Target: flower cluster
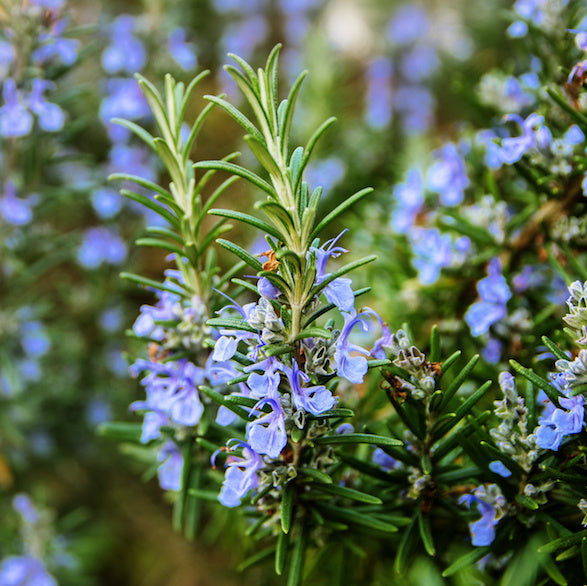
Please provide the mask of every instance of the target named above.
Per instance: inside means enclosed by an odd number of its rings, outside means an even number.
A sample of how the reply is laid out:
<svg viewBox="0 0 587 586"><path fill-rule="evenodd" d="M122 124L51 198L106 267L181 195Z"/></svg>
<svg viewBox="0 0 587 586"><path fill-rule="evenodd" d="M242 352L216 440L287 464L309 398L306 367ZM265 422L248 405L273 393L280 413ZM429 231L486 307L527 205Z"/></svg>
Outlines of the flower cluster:
<svg viewBox="0 0 587 586"><path fill-rule="evenodd" d="M246 443L233 439L227 446L228 453L242 450L242 456L228 455L227 470L219 500L227 506L237 506L251 489L259 491L271 485L277 488L297 473L288 467L290 454L300 450L301 438L330 431L330 425L324 425L320 432L320 419L337 405L337 398L322 381L330 381L334 374L350 383L361 384L368 369L368 356L377 357L389 343L384 333L370 351L350 340L356 326L366 331L369 319L380 319L371 309L356 310L351 278L344 277L332 278L326 267L327 261L344 253L345 249L337 245L340 236L320 246L311 246L308 252L308 260L314 268L314 285L326 284L322 289L326 301L339 310L344 321L341 330L331 326L320 336L310 336L302 338L299 354L275 356L266 352L271 346L288 342L288 329L281 316L288 312L282 292L265 277L261 277L257 284L259 300L242 307L233 302L221 311L234 310L243 322L243 330L221 329L221 336L216 342L212 359L222 364L231 360L240 348L239 361L245 356L248 364L242 368L246 378L238 395L254 399L246 429ZM316 450L312 462L315 467L323 457L320 450ZM316 311L320 303L317 298L309 302L309 310ZM290 472L284 476L274 472L285 466ZM299 452L294 458L294 466L303 456ZM226 422L225 413L220 410L221 421ZM281 274L278 267L274 275Z"/></svg>

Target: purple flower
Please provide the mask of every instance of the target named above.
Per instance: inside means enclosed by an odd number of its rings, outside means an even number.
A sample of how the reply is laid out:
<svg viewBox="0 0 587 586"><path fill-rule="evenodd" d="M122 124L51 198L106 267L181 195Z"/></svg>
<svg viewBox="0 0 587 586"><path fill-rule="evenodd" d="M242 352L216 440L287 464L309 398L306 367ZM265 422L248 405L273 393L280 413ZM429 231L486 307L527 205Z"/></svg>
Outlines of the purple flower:
<svg viewBox="0 0 587 586"><path fill-rule="evenodd" d="M111 25L109 33L111 41L107 48L102 52L102 65L105 71L110 74L123 73L132 74L142 69L146 61L146 52L141 41L138 40L133 34L135 23L133 17L127 14L122 14Z"/></svg>
<svg viewBox="0 0 587 586"><path fill-rule="evenodd" d="M490 545L495 540L495 528L499 520L503 515L502 511L497 510L502 509L506 501L496 485L490 485L486 490L485 487L479 487L471 494L467 494L460 497L459 504L465 504L469 509L472 503L476 503L478 511L481 515L480 520L470 523L469 526L473 545L479 547Z"/></svg>
<svg viewBox="0 0 587 586"><path fill-rule="evenodd" d="M110 124L111 119L117 117L132 120L150 116L151 112L149 105L140 88L139 84L133 79L126 79L114 78L107 81L107 95L103 100L100 106L99 115L103 123L107 126L109 134L113 140L121 140L126 138L130 134L128 130L118 125Z"/></svg>
<svg viewBox="0 0 587 586"><path fill-rule="evenodd" d="M452 143L448 143L433 153L437 160L430 168L427 175L427 183L429 188L433 191L439 193L442 204L449 206L457 205L461 203L464 197L464 190L469 186L470 182L466 174L465 163L456 146Z"/></svg>
<svg viewBox="0 0 587 586"><path fill-rule="evenodd" d="M585 398L581 395L569 396L571 389L564 376L554 379L559 381L559 388L568 396L558 399L562 409L556 408L549 402L542 417L538 419L539 424L535 431L537 445L544 449L557 450L565 436L578 433L583 429L585 411L584 406Z"/></svg>
<svg viewBox="0 0 587 586"><path fill-rule="evenodd" d="M410 84L398 86L394 94L394 106L401 115L402 124L406 132L411 134L425 131L430 127L434 112L435 99L430 89L420 85Z"/></svg>
<svg viewBox="0 0 587 586"><path fill-rule="evenodd" d="M449 234L444 234L435 228L424 228L416 226L409 234L413 255L412 264L417 271L419 280L426 286L435 283L439 278L441 269L463 261L470 247L470 240L466 237L461 237L454 241Z"/></svg>
<svg viewBox="0 0 587 586"><path fill-rule="evenodd" d="M28 135L32 129L33 119L32 115L24 105L20 98L14 81L11 77L4 81L3 92L4 105L0 109L0 135L7 137L20 137Z"/></svg>
<svg viewBox="0 0 587 586"><path fill-rule="evenodd" d="M371 61L367 69L366 76L366 120L368 125L379 130L385 128L391 120L393 104L392 101L392 83L393 69L392 62L388 59L384 57L377 57Z"/></svg>
<svg viewBox="0 0 587 586"><path fill-rule="evenodd" d="M255 406L251 414L252 416L265 405L269 405L273 411L267 413L247 424L247 439L251 447L259 454L265 454L272 458L278 458L281 452L287 443L287 435L285 427L285 414L278 400L268 398L260 400Z"/></svg>
<svg viewBox="0 0 587 586"><path fill-rule="evenodd" d="M510 470L499 460L494 460L489 465L489 469L493 472L505 478L510 477L512 474Z"/></svg>
<svg viewBox="0 0 587 586"><path fill-rule="evenodd" d="M21 557L13 556L4 559L0 567L0 583L4 586L57 586L57 582L47 571L41 560L31 555L19 556Z"/></svg>
<svg viewBox="0 0 587 586"><path fill-rule="evenodd" d="M108 219L112 218L118 214L122 208L122 199L119 193L113 189L105 188L99 188L92 193L91 198L92 206L100 219Z"/></svg>
<svg viewBox="0 0 587 586"><path fill-rule="evenodd" d="M387 29L387 36L392 43L397 46L403 46L418 42L427 35L430 27L430 23L426 11L421 7L412 3L407 3L400 6L395 12L392 19L389 23Z"/></svg>
<svg viewBox="0 0 587 586"><path fill-rule="evenodd" d="M39 35L38 42L39 46L33 52L32 56L35 62L39 64L43 64L53 59L67 66L73 65L77 58L77 52L80 41L76 39L66 38L60 37L69 22L65 19L58 19L51 26L50 32Z"/></svg>
<svg viewBox="0 0 587 586"><path fill-rule="evenodd" d="M549 130L544 124L544 117L532 112L525 120L516 114L509 114L504 118L515 122L522 128L522 135L517 137L503 138L500 153L503 162L510 165L520 160L525 153L534 148L546 148L550 145L552 138Z"/></svg>
<svg viewBox="0 0 587 586"><path fill-rule="evenodd" d="M180 491L182 484L182 478L184 462L183 457L176 444L169 439L162 447L157 456L159 464L158 469L158 475L160 486L165 490Z"/></svg>
<svg viewBox="0 0 587 586"><path fill-rule="evenodd" d="M214 350L212 354L212 360L220 362L224 362L232 358L236 352L238 343L235 338L225 336L221 336L216 342L214 346Z"/></svg>
<svg viewBox="0 0 587 586"><path fill-rule="evenodd" d="M344 314L345 323L336 343L334 358L337 364L337 374L351 382L357 384L362 383L365 375L368 369L368 365L366 357L371 353L368 350L349 341L349 337L353 329L356 325L360 325L366 332L367 328L365 321L370 312L363 312L356 315L348 314Z"/></svg>
<svg viewBox="0 0 587 586"><path fill-rule="evenodd" d="M40 517L31 500L27 495L20 493L13 498L13 507L21 516L26 523L33 525L39 521Z"/></svg>
<svg viewBox="0 0 587 586"><path fill-rule="evenodd" d="M424 203L424 188L421 174L417 169L413 168L407 172L405 183L398 184L394 189L392 197L393 197L394 207L391 220L391 226L397 233L404 234L408 232L414 225L416 218Z"/></svg>
<svg viewBox="0 0 587 586"><path fill-rule="evenodd" d="M401 57L401 70L405 78L411 82L422 82L429 78L439 67L439 60L437 52L434 47L427 45L416 45Z"/></svg>
<svg viewBox="0 0 587 586"><path fill-rule="evenodd" d="M511 38L521 38L526 36L528 32L528 26L526 22L522 21L515 21L507 28L507 35Z"/></svg>
<svg viewBox="0 0 587 586"><path fill-rule="evenodd" d="M44 355L49 351L51 344L50 339L44 326L40 321L33 320L22 324L21 327L21 338L20 343L25 353L30 357L39 357Z"/></svg>
<svg viewBox="0 0 587 586"><path fill-rule="evenodd" d="M237 440L230 440L228 447L228 451L234 451L239 448L242 448L242 456L229 455L226 464L227 468L224 481L222 487L218 500L224 505L228 507L235 507L241 504L241 499L251 490L258 486L259 482L258 472L264 465L262 458L247 443ZM216 453L212 458L212 463L214 464Z"/></svg>
<svg viewBox="0 0 587 586"><path fill-rule="evenodd" d="M378 448L374 451L372 459L373 463L381 468L386 471L390 471L398 467L400 463L381 449L382 448Z"/></svg>
<svg viewBox="0 0 587 586"><path fill-rule="evenodd" d="M4 194L0 199L0 214L7 223L17 226L26 225L31 221L33 216L32 212L32 208L38 201L37 196L32 195L27 198L20 198L16 196L16 189L13 183L8 179L4 185Z"/></svg>
<svg viewBox="0 0 587 586"><path fill-rule="evenodd" d="M160 363L141 360L137 360L131 368L131 373L135 376L142 371L151 371L140 381L147 391L147 401L132 404L131 409L146 409L167 415L174 423L186 426L195 426L199 421L204 409L199 397L198 386L205 382L206 374L205 370L184 359L173 362Z"/></svg>
<svg viewBox="0 0 587 586"><path fill-rule="evenodd" d="M88 269L94 269L103 264L119 265L126 259L127 249L125 242L115 232L103 227L89 228L84 234L84 237L77 255L78 262L84 267Z"/></svg>
<svg viewBox="0 0 587 586"><path fill-rule="evenodd" d="M330 282L324 289L324 294L327 300L332 303L344 312L349 312L353 310L354 306L354 294L352 290L352 280L344 277L340 277ZM346 249L334 245L344 233L346 229L335 238L328 241L320 248L310 247L310 253L315 253L316 257L316 283L318 284L325 280L332 273L326 273L326 263L330 257L336 258L342 253L347 253Z"/></svg>
<svg viewBox="0 0 587 586"><path fill-rule="evenodd" d="M305 178L308 184L314 186L322 186L324 191L329 190L342 180L345 174L345 167L342 161L336 157L332 156L318 161L316 161L306 167Z"/></svg>
<svg viewBox="0 0 587 586"><path fill-rule="evenodd" d="M260 295L268 299L276 299L281 294L280 290L276 287L265 277L260 277L257 284L257 289Z"/></svg>
<svg viewBox="0 0 587 586"><path fill-rule="evenodd" d="M186 71L195 69L197 65L196 49L194 43L186 43L186 30L181 27L177 27L169 34L168 41L168 50L170 54L179 66Z"/></svg>
<svg viewBox="0 0 587 586"><path fill-rule="evenodd" d="M42 94L48 89L55 85L42 79L33 80L32 90L28 101L30 110L37 115L39 126L44 130L50 132L56 132L63 128L65 117L63 110L57 105L46 101Z"/></svg>
<svg viewBox="0 0 587 586"><path fill-rule="evenodd" d="M302 381L305 383L310 382L310 378L307 374L300 370L294 358L291 368L284 366L283 368L289 381L294 404L298 410L310 413L317 416L333 408L337 400L325 386L321 385L306 387L301 386Z"/></svg>
<svg viewBox="0 0 587 586"><path fill-rule="evenodd" d="M505 279L501 273L501 262L496 258L490 261L488 268L488 276L477 283L477 289L481 300L471 305L465 314L464 318L471 330L471 333L474 337L487 333L493 324L503 319L507 314L507 310L506 305L512 294Z"/></svg>

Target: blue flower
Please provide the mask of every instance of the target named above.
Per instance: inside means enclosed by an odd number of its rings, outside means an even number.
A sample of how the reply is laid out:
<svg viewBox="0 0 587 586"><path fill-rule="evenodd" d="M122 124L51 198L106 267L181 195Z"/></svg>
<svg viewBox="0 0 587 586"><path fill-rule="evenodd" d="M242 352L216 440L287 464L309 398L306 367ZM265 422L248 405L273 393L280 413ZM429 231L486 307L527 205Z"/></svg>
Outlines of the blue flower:
<svg viewBox="0 0 587 586"><path fill-rule="evenodd" d="M449 206L457 205L461 203L464 197L464 190L469 186L470 182L466 174L465 163L456 146L452 143L447 143L441 148L437 150L433 153L437 160L430 168L427 175L427 183L429 188L433 191L439 193L442 204Z"/></svg>
<svg viewBox="0 0 587 586"><path fill-rule="evenodd" d="M204 383L206 378L206 371L184 359L171 362L161 363L142 360L137 360L131 368L131 373L135 376L144 370L151 371L140 381L147 391L147 401L134 403L130 408L137 409L146 409L167 415L175 423L186 426L195 426L199 421L204 409L199 397L198 386Z"/></svg>
<svg viewBox="0 0 587 586"><path fill-rule="evenodd" d="M32 207L38 202L38 198L34 194L26 198L20 198L16 196L16 189L13 183L8 179L4 185L4 194L0 199L0 214L7 223L17 226L27 225L33 219Z"/></svg>
<svg viewBox="0 0 587 586"><path fill-rule="evenodd" d="M42 561L35 557L30 555L23 556L12 556L4 559L0 567L0 583L4 586L58 586L56 580L47 571Z"/></svg>
<svg viewBox="0 0 587 586"><path fill-rule="evenodd" d="M471 334L475 337L487 333L492 325L504 318L507 314L507 310L506 305L512 294L505 279L501 273L501 262L496 258L490 261L488 268L488 276L477 283L477 289L481 300L471 305L465 314L464 318L471 330Z"/></svg>
<svg viewBox="0 0 587 586"><path fill-rule="evenodd" d="M344 325L336 342L336 347L334 356L337 366L337 374L351 382L357 384L362 383L365 375L368 369L368 365L366 357L371 353L368 350L349 341L349 337L353 329L356 325L360 325L366 332L367 328L365 320L371 313L369 310L355 315L351 314L343 314L344 318Z"/></svg>
<svg viewBox="0 0 587 586"><path fill-rule="evenodd" d="M540 148L543 149L548 147L552 141L552 137L550 132L544 124L544 117L532 112L525 120L516 114L510 114L504 118L515 122L522 128L522 136L505 138L502 141L500 156L503 162L510 165L520 160L522 156L532 149Z"/></svg>
<svg viewBox="0 0 587 586"><path fill-rule="evenodd" d="M293 359L292 369L284 365L283 368L289 381L292 394L292 399L297 409L301 411L308 412L314 415L319 415L333 408L337 400L325 386L319 385L306 387L301 385L302 382L306 383L310 381L310 377L305 373L299 369L297 362Z"/></svg>
<svg viewBox="0 0 587 586"><path fill-rule="evenodd" d="M374 451L372 459L373 463L381 468L386 471L390 471L398 467L400 464L397 460L390 456L380 448L378 448Z"/></svg>
<svg viewBox="0 0 587 586"><path fill-rule="evenodd" d="M33 525L39 521L40 517L31 500L26 494L20 493L13 498L13 507L21 516L26 523Z"/></svg>
<svg viewBox="0 0 587 586"><path fill-rule="evenodd" d="M38 47L33 51L32 56L34 61L39 64L44 64L53 59L67 66L73 65L77 58L77 52L80 42L78 39L65 38L61 37L68 23L67 19L60 19L55 21L51 24L49 32L39 35L38 42Z"/></svg>
<svg viewBox="0 0 587 586"><path fill-rule="evenodd" d="M195 44L186 42L186 30L181 27L177 27L170 32L168 39L168 50L170 54L179 66L186 71L192 70L196 68L198 64L196 54Z"/></svg>
<svg viewBox="0 0 587 586"><path fill-rule="evenodd" d="M278 400L270 398L266 398L260 400L255 406L250 415L255 415L257 411L266 405L270 406L272 411L261 416L247 424L247 439L251 447L259 454L265 454L272 458L278 458L281 452L287 443L287 435L285 427L285 414Z"/></svg>
<svg viewBox="0 0 587 586"><path fill-rule="evenodd" d="M127 253L127 248L125 242L114 232L104 227L94 227L85 231L83 240L77 254L78 262L84 267L88 269L93 269L98 268L101 264L119 265L126 259Z"/></svg>
<svg viewBox="0 0 587 586"><path fill-rule="evenodd" d="M494 460L489 465L489 469L493 472L505 478L510 477L512 474L510 470L499 460Z"/></svg>
<svg viewBox="0 0 587 586"><path fill-rule="evenodd" d="M165 490L180 491L182 484L182 478L184 462L183 457L176 444L169 439L162 447L157 455L157 459L159 463L158 470L158 475L160 486Z"/></svg>
<svg viewBox="0 0 587 586"><path fill-rule="evenodd" d="M235 507L240 505L242 498L251 490L256 488L259 484L259 479L258 472L264 465L263 461L260 455L253 450L250 445L238 440L230 440L227 448L230 453L241 447L243 456L229 455L226 464L227 468L224 481L222 487L218 500L224 505L228 507ZM216 454L212 456L212 464L214 465Z"/></svg>
<svg viewBox="0 0 587 586"><path fill-rule="evenodd" d="M392 62L388 59L384 57L377 57L370 62L366 72L366 118L367 124L371 127L379 130L385 128L391 120L393 104L392 99L392 81L393 69Z"/></svg>
<svg viewBox="0 0 587 586"><path fill-rule="evenodd" d="M65 121L65 115L62 109L57 105L49 102L44 98L43 94L47 89L51 88L55 85L42 79L34 79L32 85L32 90L29 96L29 109L37 115L40 128L49 132L55 132L62 129Z"/></svg>
<svg viewBox="0 0 587 586"><path fill-rule="evenodd" d="M544 449L557 450L565 436L578 433L583 429L585 411L584 406L585 398L581 395L571 396L571 388L566 382L565 375L554 378L559 387L567 396L559 398L559 402L562 409L553 407L552 403L548 402L543 416L539 417L538 426L535 431L537 445Z"/></svg>
<svg viewBox="0 0 587 586"><path fill-rule="evenodd" d="M15 82L11 77L4 81L3 92L4 105L0 109L0 135L7 137L20 137L28 135L31 131L33 123L33 117L22 101L18 93Z"/></svg>
<svg viewBox="0 0 587 586"><path fill-rule="evenodd" d="M97 215L102 219L108 219L112 218L118 214L122 208L122 200L120 194L115 190L107 188L100 188L93 191L91 198L92 205Z"/></svg>
<svg viewBox="0 0 587 586"><path fill-rule="evenodd" d="M466 494L459 498L459 504L465 504L469 509L472 503L476 503L478 511L481 515L480 519L469 524L470 531L473 545L479 547L490 545L495 540L495 528L500 519L503 517L506 502L497 485L494 484L487 487L481 486L474 490L473 494Z"/></svg>
<svg viewBox="0 0 587 586"><path fill-rule="evenodd" d="M146 52L141 41L132 34L135 26L134 18L126 13L118 17L112 24L110 28L109 34L111 42L102 53L102 65L105 71L110 74L120 73L133 74L142 69L146 61Z"/></svg>
<svg viewBox="0 0 587 586"><path fill-rule="evenodd" d="M412 168L407 173L405 182L397 185L394 189L393 194L393 199L394 207L391 220L391 227L398 233L405 234L414 226L416 218L421 209L424 202L424 188L421 173L416 169Z"/></svg>
<svg viewBox="0 0 587 586"><path fill-rule="evenodd" d="M409 234L413 255L412 264L417 271L419 280L425 285L431 285L439 279L441 269L463 261L471 245L469 237L460 237L454 241L449 234L444 234L435 228L423 228L416 226Z"/></svg>
<svg viewBox="0 0 587 586"><path fill-rule="evenodd" d="M351 312L354 307L354 294L351 286L353 281L349 278L343 277L338 277L329 283L324 289L324 294L327 300L332 303L344 312ZM344 230L335 238L328 241L320 248L310 247L310 253L316 254L316 283L319 284L332 274L326 272L326 263L330 257L335 258L342 253L347 253L346 249L335 245L346 230Z"/></svg>

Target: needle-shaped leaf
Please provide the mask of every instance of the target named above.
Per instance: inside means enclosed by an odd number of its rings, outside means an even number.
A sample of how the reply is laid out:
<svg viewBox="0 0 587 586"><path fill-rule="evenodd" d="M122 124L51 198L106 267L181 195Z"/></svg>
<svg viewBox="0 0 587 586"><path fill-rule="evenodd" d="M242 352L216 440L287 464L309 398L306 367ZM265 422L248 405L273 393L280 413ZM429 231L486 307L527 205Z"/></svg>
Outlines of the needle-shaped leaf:
<svg viewBox="0 0 587 586"><path fill-rule="evenodd" d="M220 209L211 209L208 214L222 216L240 221L261 230L262 231L273 236L279 240L281 237L280 233L274 228L266 222L248 214L234 210Z"/></svg>
<svg viewBox="0 0 587 586"><path fill-rule="evenodd" d="M243 167L226 161L201 161L194 164L194 169L211 169L224 171L243 178L267 193L271 197L275 198L275 193L272 186L254 173Z"/></svg>
<svg viewBox="0 0 587 586"><path fill-rule="evenodd" d="M325 227L329 224L349 208L364 197L374 191L371 187L362 189L346 199L320 221L318 225L314 229L310 237L311 240L317 237Z"/></svg>

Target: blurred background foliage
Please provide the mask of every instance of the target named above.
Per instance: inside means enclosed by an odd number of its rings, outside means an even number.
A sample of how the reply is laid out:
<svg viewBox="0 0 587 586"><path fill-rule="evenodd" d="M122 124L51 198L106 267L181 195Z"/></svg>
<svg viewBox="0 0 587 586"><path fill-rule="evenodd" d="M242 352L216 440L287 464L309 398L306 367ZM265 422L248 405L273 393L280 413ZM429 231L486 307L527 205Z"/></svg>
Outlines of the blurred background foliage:
<svg viewBox="0 0 587 586"><path fill-rule="evenodd" d="M468 134L470 151L476 131L493 126L508 112L497 78L484 77L498 68L503 77L525 73L533 58L541 58L540 78L558 81L564 78L555 56L572 50L572 39L564 37L565 22L549 44L524 42L505 32L514 18L512 2L494 0L396 2L386 0L147 0L124 3L111 2L3 0L1 7L0 73L4 81L4 108L10 104L6 80L15 79L17 87L32 93L34 79L46 80L49 99L61 112L40 107L29 131L6 128L0 119L3 201L17 191L19 217L0 211L0 558L30 550L25 523L13 508L13 496L26 492L46 517L49 567L61 584L166 586L275 583L272 573L256 569L241 576L234 571L244 550L227 512L220 509L194 546L171 531L169 506L162 502L157 482L140 480L147 467L95 433L102 421L130 419L127 405L141 396L137 383L129 378L123 352L134 353L133 340L123 335L134 321L141 303L152 303L152 295L118 278L122 269L159 279L167 261L159 250L128 245L154 218L118 195L119 182L106 182L109 173L126 172L157 179L162 169L139 142L108 121L118 115L149 125L149 112L131 75L137 70L160 87L165 72L187 82L202 68L213 71L203 82L203 92L240 99L223 67L229 51L259 65L276 42L283 43L281 66L284 88L305 68L308 72L293 130L294 140L304 141L320 123L333 114L339 120L322 141L307 178L311 187L325 186L324 209L330 209L363 186L374 186L376 195L344 217L344 225L332 226L332 236L345 226L352 230L352 255L380 251L379 260L354 277L373 288L366 305L373 305L394 330L409 322L416 342L425 345L431 324L437 322L447 342L471 355L484 347L459 320L476 298L475 283L486 274L483 253L462 271L447 269L433 289L419 280L406 237L390 226L397 207L394 188L414 165L422 172L434 161L433 151ZM220 158L232 150L243 150L242 160L254 165L235 124L220 111L213 111L202 131L193 160ZM445 584L431 563L422 559L399 584ZM222 206L247 210L256 197L242 181L223 197ZM535 353L536 333L519 335L507 354L523 362ZM481 153L478 168L470 162L471 182L480 186L477 200L492 187L483 171ZM528 296L530 314L543 310L544 295ZM562 314L547 308L542 329L547 332ZM552 299L563 299L552 273L547 274ZM230 238L241 243L250 237L237 225ZM193 101L194 117L205 102L198 96ZM341 561L339 572L351 571Z"/></svg>

